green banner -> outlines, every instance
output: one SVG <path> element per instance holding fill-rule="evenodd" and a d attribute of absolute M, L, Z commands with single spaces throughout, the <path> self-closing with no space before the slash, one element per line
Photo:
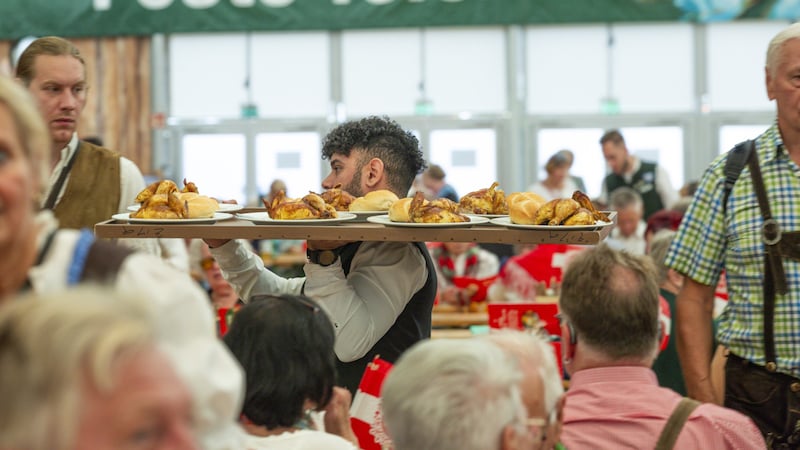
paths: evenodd
<path fill-rule="evenodd" d="M 292 30 L 331 30 L 399 27 L 552 24 L 603 22 L 696 20 L 727 20 L 752 16 L 779 18 L 776 14 L 797 14 L 796 0 L 770 0 L 755 2 L 755 7 L 736 6 L 753 2 L 732 2 L 724 0 L 0 0 L 0 39 L 13 39 L 25 36 L 59 35 L 69 37 L 115 35 L 144 35 L 157 33 Z"/>

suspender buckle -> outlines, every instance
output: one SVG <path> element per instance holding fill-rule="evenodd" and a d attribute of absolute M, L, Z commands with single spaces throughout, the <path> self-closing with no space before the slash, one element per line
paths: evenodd
<path fill-rule="evenodd" d="M 776 245 L 781 239 L 782 234 L 781 231 L 780 226 L 776 220 L 771 218 L 765 220 L 762 226 L 762 239 L 764 243 L 769 246 Z"/>

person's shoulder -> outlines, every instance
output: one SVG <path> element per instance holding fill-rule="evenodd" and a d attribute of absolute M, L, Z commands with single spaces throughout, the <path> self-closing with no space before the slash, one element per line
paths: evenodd
<path fill-rule="evenodd" d="M 81 140 L 80 145 L 81 151 L 86 151 L 102 153 L 111 156 L 121 157 L 120 153 L 116 151 L 103 146 L 99 146 L 90 142 L 85 141 Z"/>
<path fill-rule="evenodd" d="M 734 447 L 740 448 L 759 448 L 758 445 L 755 447 L 751 446 L 759 443 L 763 449 L 763 439 L 761 434 L 750 418 L 737 411 L 717 405 L 709 403 L 704 403 L 697 407 L 693 413 L 689 417 L 687 427 L 701 427 L 701 432 L 718 433 L 727 441 L 732 442 L 749 443 L 750 445 L 741 444 Z"/>

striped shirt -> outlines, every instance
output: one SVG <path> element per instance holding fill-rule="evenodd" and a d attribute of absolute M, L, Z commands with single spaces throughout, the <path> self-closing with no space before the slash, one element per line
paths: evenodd
<path fill-rule="evenodd" d="M 728 305 L 720 317 L 717 339 L 734 353 L 757 364 L 765 365 L 763 326 L 763 292 L 765 249 L 761 232 L 763 220 L 754 190 L 749 168 L 745 165 L 729 197 L 726 213 L 723 208 L 724 172 L 726 153 L 716 158 L 707 169 L 701 180 L 699 187 L 667 255 L 666 265 L 702 284 L 715 286 L 722 270 L 726 271 L 729 296 Z M 777 122 L 756 139 L 757 154 L 772 214 L 779 224 L 782 232 L 800 231 L 800 169 L 790 158 L 783 145 Z M 800 262 L 785 257 L 782 259 L 789 290 L 787 295 L 776 295 L 774 329 L 778 371 L 800 377 Z"/>

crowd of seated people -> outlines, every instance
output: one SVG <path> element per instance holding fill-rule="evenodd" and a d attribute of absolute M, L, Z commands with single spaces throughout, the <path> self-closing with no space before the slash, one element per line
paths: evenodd
<path fill-rule="evenodd" d="M 225 278 L 207 243 L 198 240 L 189 244 L 189 260 L 198 280 L 159 257 L 96 239 L 88 231 L 60 228 L 52 210 L 39 208 L 51 167 L 49 134 L 33 99 L 16 81 L 0 77 L 0 267 L 5 275 L 0 280 L 0 385 L 0 449 L 160 448 L 189 449 L 303 448 L 352 449 L 360 447 L 350 423 L 351 391 L 340 387 L 340 330 L 351 325 L 339 317 L 352 317 L 303 294 L 304 282 L 288 281 L 298 292 L 250 295 L 245 302 Z M 663 262 L 673 231 L 680 222 L 680 212 L 659 210 L 643 221 L 642 200 L 634 190 L 622 187 L 608 193 L 612 208 L 617 208 L 618 226 L 628 224 L 635 234 L 612 235 L 611 243 L 592 248 L 540 247 L 513 257 L 504 265 L 474 244 L 445 244 L 431 253 L 416 253 L 419 247 L 394 249 L 420 270 L 410 294 L 417 298 L 438 290 L 442 302 L 462 304 L 465 291 L 453 289 L 453 277 L 489 278 L 499 274 L 502 301 L 534 300 L 537 289 L 560 298 L 562 358 L 571 379 L 566 394 L 550 343 L 538 335 L 511 331 L 464 339 L 424 339 L 399 354 L 381 393 L 384 426 L 396 449 L 652 448 L 661 439 L 671 439 L 677 448 L 763 448 L 764 439 L 749 417 L 721 406 L 686 402 L 673 348 L 658 355 L 665 331 L 659 324 L 659 294 L 674 297 L 683 279 Z M 221 340 L 213 309 L 239 309 Z M 663 431 L 675 411 L 690 410 L 675 433 Z M 333 274 L 314 288 L 320 290 L 349 281 Z M 383 281 L 355 277 L 378 292 Z M 438 270 L 439 286 L 435 287 L 428 267 Z M 44 53 L 56 60 L 75 56 Z M 654 263 L 641 255 L 651 250 Z M 355 249 L 348 262 L 358 261 Z"/>

